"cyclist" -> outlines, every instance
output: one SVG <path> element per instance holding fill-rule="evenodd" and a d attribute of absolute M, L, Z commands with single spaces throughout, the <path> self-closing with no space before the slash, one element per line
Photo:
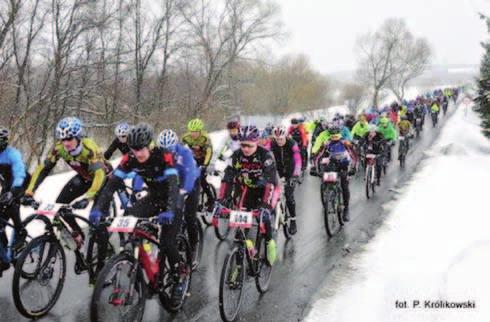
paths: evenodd
<path fill-rule="evenodd" d="M 376 183 L 379 187 L 380 183 L 380 179 L 382 170 L 383 159 L 383 155 L 384 139 L 382 133 L 378 132 L 378 128 L 375 124 L 370 124 L 369 127 L 365 142 L 365 148 L 366 154 L 373 154 L 377 155 L 376 162 Z"/>
<path fill-rule="evenodd" d="M 76 199 L 83 196 L 83 198 L 72 204 L 72 208 L 77 209 L 82 209 L 86 208 L 91 200 L 94 200 L 105 182 L 106 174 L 111 170 L 111 166 L 106 161 L 98 146 L 92 139 L 83 137 L 83 124 L 78 118 L 72 117 L 66 117 L 59 121 L 56 128 L 56 136 L 58 140 L 52 148 L 43 164 L 40 164 L 33 173 L 30 183 L 25 193 L 24 204 L 32 204 L 34 200 L 33 197 L 35 191 L 48 175 L 55 166 L 59 159 L 63 159 L 77 174 L 67 182 L 56 199 L 56 203 L 68 204 L 72 202 Z M 79 249 L 83 243 L 84 235 L 80 227 L 73 217 L 67 216 L 64 220 L 68 223 L 73 230 L 72 235 Z"/>
<path fill-rule="evenodd" d="M 410 134 L 412 126 L 412 123 L 408 120 L 407 116 L 403 116 L 401 119 L 400 123 L 398 124 L 400 136 L 404 138 L 407 149 L 408 150 L 410 146 L 409 141 L 411 136 Z M 399 148 L 399 158 L 400 156 L 400 152 L 402 145 L 400 141 Z"/>
<path fill-rule="evenodd" d="M 363 114 L 361 114 L 358 119 L 358 120 L 351 130 L 351 134 L 354 140 L 360 140 L 365 137 L 368 132 L 368 128 L 369 124 L 368 124 L 366 116 Z"/>
<path fill-rule="evenodd" d="M 394 142 L 397 138 L 397 133 L 392 123 L 385 117 L 381 117 L 379 121 L 378 130 L 383 136 L 384 140 L 386 141 L 387 149 L 386 151 L 387 153 L 388 162 L 392 161 L 391 160 L 391 149 L 394 144 Z"/>
<path fill-rule="evenodd" d="M 128 154 L 130 150 L 127 141 L 127 137 L 129 133 L 130 129 L 130 125 L 126 122 L 122 122 L 115 127 L 114 132 L 116 137 L 111 144 L 104 154 L 104 159 L 108 160 L 112 157 L 113 153 L 118 149 L 122 155 Z M 141 191 L 142 191 L 144 183 L 141 177 L 135 174 L 132 180 L 132 193 L 130 197 L 132 203 L 136 202 L 136 194 Z"/>
<path fill-rule="evenodd" d="M 180 144 L 177 134 L 173 131 L 169 129 L 165 129 L 160 134 L 157 141 L 157 146 L 160 148 L 169 150 L 175 155 L 174 163 L 179 175 L 180 193 L 185 199 L 184 215 L 189 235 L 189 241 L 192 252 L 192 258 L 195 258 L 196 247 L 198 242 L 198 225 L 196 213 L 199 201 L 200 186 L 198 180 L 200 176 L 199 169 L 193 157 L 192 151 L 186 146 Z"/>
<path fill-rule="evenodd" d="M 219 154 L 218 160 L 224 161 L 231 156 L 230 152 L 232 153 L 240 148 L 239 134 L 240 128 L 240 122 L 237 120 L 232 120 L 227 123 L 227 127 L 229 136 Z"/>
<path fill-rule="evenodd" d="M 351 162 L 351 159 L 349 154 L 348 147 L 350 143 L 342 139 L 341 130 L 338 126 L 335 125 L 329 128 L 330 138 L 328 142 L 325 146 L 324 152 L 329 152 L 331 162 L 335 162 L 341 180 L 342 196 L 344 204 L 343 220 L 347 223 L 350 219 L 349 212 L 349 207 L 350 195 L 348 175 L 350 175 L 349 167 Z"/>
<path fill-rule="evenodd" d="M 273 140 L 271 144 L 271 151 L 272 151 L 276 161 L 277 170 L 280 178 L 284 178 L 286 180 L 284 187 L 286 202 L 291 219 L 290 224 L 290 231 L 293 235 L 297 232 L 296 221 L 296 205 L 294 195 L 295 182 L 301 173 L 301 157 L 299 149 L 295 141 L 287 137 L 287 129 L 283 126 L 276 126 L 273 130 Z"/>
<path fill-rule="evenodd" d="M 260 134 L 259 143 L 259 145 L 270 151 L 271 145 L 272 128 L 268 126 L 262 130 Z"/>
<path fill-rule="evenodd" d="M 29 181 L 29 176 L 19 151 L 9 145 L 9 129 L 0 126 L 0 174 L 3 180 L 2 193 L 0 196 L 0 217 L 6 221 L 12 218 L 17 235 L 13 248 L 17 249 L 24 244 L 27 233 L 22 224 L 20 216 L 20 200 Z M 3 228 L 0 235 L 0 242 L 5 249 L 8 244 L 6 232 Z M 4 269 L 9 268 L 9 263 L 3 262 L 0 257 L 0 277 Z M 4 228 L 5 224 L 0 224 Z"/>
<path fill-rule="evenodd" d="M 123 180 L 129 177 L 133 171 L 142 177 L 148 188 L 148 194 L 139 200 L 130 208 L 126 211 L 126 215 L 149 218 L 147 217 L 158 216 L 158 221 L 161 226 L 160 243 L 160 250 L 167 256 L 174 280 L 171 298 L 172 305 L 179 305 L 184 287 L 182 276 L 190 273 L 185 271 L 185 266 L 180 261 L 180 257 L 176 242 L 176 238 L 181 226 L 182 216 L 183 199 L 179 192 L 179 183 L 178 172 L 175 167 L 174 157 L 170 151 L 159 148 L 152 144 L 153 134 L 152 128 L 145 122 L 132 127 L 128 135 L 128 144 L 131 153 L 124 155 L 119 165 L 102 190 L 90 214 L 90 222 L 97 222 L 107 214 L 114 192 L 124 186 Z M 160 261 L 162 270 L 164 262 Z"/>
<path fill-rule="evenodd" d="M 194 157 L 201 171 L 200 183 L 203 190 L 207 196 L 207 211 L 210 212 L 213 210 L 214 201 L 214 197 L 209 186 L 209 184 L 206 179 L 207 173 L 207 167 L 209 166 L 212 156 L 212 144 L 209 136 L 204 129 L 204 124 L 201 119 L 197 118 L 189 121 L 187 128 L 189 132 L 182 137 L 182 142 L 190 148 L 193 152 Z"/>
<path fill-rule="evenodd" d="M 124 122 L 117 125 L 114 130 L 114 133 L 116 137 L 112 142 L 109 147 L 104 154 L 104 159 L 108 160 L 112 157 L 113 153 L 118 149 L 122 155 L 129 153 L 129 148 L 127 144 L 127 136 L 130 130 L 130 125 Z"/>
<path fill-rule="evenodd" d="M 293 140 L 297 143 L 300 150 L 301 155 L 302 159 L 302 172 L 306 169 L 307 164 L 308 152 L 307 150 L 308 146 L 308 135 L 303 125 L 300 123 L 301 119 L 299 118 L 292 118 L 291 121 L 291 125 L 288 130 L 288 135 L 290 135 Z"/>
<path fill-rule="evenodd" d="M 240 132 L 240 142 L 241 148 L 233 153 L 232 160 L 232 165 L 227 167 L 224 177 L 221 184 L 218 201 L 218 205 L 223 205 L 230 197 L 231 189 L 235 182 L 247 187 L 247 194 L 244 200 L 244 207 L 251 210 L 259 208 L 261 217 L 266 229 L 267 253 L 267 258 L 270 265 L 273 265 L 276 259 L 276 244 L 272 236 L 272 230 L 271 215 L 273 207 L 272 202 L 273 187 L 277 186 L 277 171 L 274 157 L 271 152 L 258 145 L 259 135 L 259 131 L 256 126 L 250 125 L 242 128 Z"/>

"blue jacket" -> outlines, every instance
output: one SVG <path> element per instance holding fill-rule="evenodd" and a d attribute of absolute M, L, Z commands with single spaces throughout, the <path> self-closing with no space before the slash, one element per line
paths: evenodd
<path fill-rule="evenodd" d="M 347 150 L 347 149 L 344 144 L 340 141 L 332 141 L 327 145 L 326 149 L 330 152 L 330 157 L 338 162 L 343 166 L 347 166 L 351 163 L 351 159 Z"/>
<path fill-rule="evenodd" d="M 193 191 L 196 180 L 200 177 L 200 170 L 194 158 L 192 151 L 187 147 L 181 144 L 176 144 L 174 153 L 176 162 L 175 168 L 177 169 L 179 176 L 181 188 L 188 192 Z"/>
<path fill-rule="evenodd" d="M 348 141 L 352 141 L 352 136 L 351 132 L 348 127 L 344 126 L 341 131 L 341 135 L 343 139 Z"/>
<path fill-rule="evenodd" d="M 20 152 L 16 149 L 12 147 L 8 146 L 4 151 L 0 152 L 0 172 L 8 182 L 11 182 L 11 188 L 16 187 L 22 187 L 27 176 L 26 168 L 24 163 Z"/>

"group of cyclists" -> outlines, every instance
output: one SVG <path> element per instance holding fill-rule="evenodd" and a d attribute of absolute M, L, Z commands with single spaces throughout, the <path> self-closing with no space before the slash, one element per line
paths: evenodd
<path fill-rule="evenodd" d="M 61 158 L 76 173 L 64 186 L 56 199 L 56 203 L 71 204 L 72 209 L 85 209 L 92 203 L 88 219 L 95 226 L 107 217 L 116 191 L 125 187 L 125 180 L 132 180 L 131 206 L 125 211 L 125 215 L 140 217 L 154 217 L 160 226 L 160 251 L 167 256 L 174 279 L 171 301 L 181 301 L 186 271 L 175 240 L 182 226 L 187 227 L 191 252 L 196 252 L 199 220 L 196 214 L 201 190 L 207 195 L 205 209 L 218 216 L 240 192 L 241 187 L 246 187 L 247 192 L 242 202 L 246 209 L 257 210 L 264 225 L 268 264 L 272 266 L 276 260 L 276 243 L 272 223 L 275 215 L 274 196 L 278 189 L 283 189 L 290 221 L 289 229 L 292 235 L 297 233 L 295 187 L 302 182 L 310 162 L 310 175 L 321 176 L 318 163 L 326 153 L 337 164 L 343 201 L 343 222 L 349 222 L 350 178 L 359 171 L 363 155 L 371 153 L 385 157 L 376 159 L 376 184 L 380 185 L 382 163 L 391 161 L 393 147 L 399 135 L 409 138 L 415 130 L 422 132 L 425 116 L 436 118 L 441 110 L 445 111 L 450 100 L 456 100 L 460 92 L 459 88 L 449 88 L 425 94 L 409 101 L 395 102 L 388 106 L 368 108 L 357 116 L 336 114 L 331 120 L 323 116 L 308 122 L 303 116 L 292 118 L 289 125 L 269 125 L 263 130 L 254 125 L 241 125 L 238 117 L 227 121 L 228 136 L 223 147 L 213 159 L 213 145 L 202 120 L 196 118 L 188 122 L 187 131 L 181 138 L 172 129 L 165 129 L 157 135 L 148 123 L 140 123 L 132 126 L 124 122 L 115 127 L 115 138 L 104 153 L 93 138 L 86 137 L 83 122 L 77 117 L 66 117 L 58 122 L 55 131 L 56 141 L 43 162 L 30 175 L 19 151 L 9 145 L 9 129 L 0 128 L 0 173 L 5 184 L 0 199 L 0 217 L 6 221 L 12 219 L 17 235 L 14 248 L 24 247 L 27 233 L 20 216 L 20 205 L 31 206 L 35 204 L 35 192 Z M 222 176 L 219 193 L 214 197 L 207 177 L 211 163 L 216 159 L 227 163 L 227 167 Z M 83 247 L 87 237 L 75 219 L 67 217 L 77 248 Z M 117 150 L 123 156 L 114 169 L 109 161 Z M 6 246 L 8 242 L 5 229 L 1 229 L 0 244 Z M 0 261 L 0 272 L 9 268 L 10 264 Z M 148 192 L 142 197 L 136 197 L 138 191 Z"/>

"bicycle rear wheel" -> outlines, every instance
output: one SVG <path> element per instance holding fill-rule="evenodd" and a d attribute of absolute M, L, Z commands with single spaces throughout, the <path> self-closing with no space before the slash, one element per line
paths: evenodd
<path fill-rule="evenodd" d="M 245 255 L 243 247 L 235 247 L 226 257 L 221 271 L 219 295 L 219 305 L 220 315 L 223 321 L 227 322 L 236 321 L 243 296 L 243 291 L 244 287 L 246 270 L 245 263 Z"/>
<path fill-rule="evenodd" d="M 135 258 L 127 252 L 123 252 L 111 258 L 106 264 L 100 273 L 97 279 L 91 301 L 91 308 L 90 313 L 92 322 L 121 321 L 141 321 L 144 315 L 145 303 L 147 296 L 147 289 L 141 269 Z"/>
<path fill-rule="evenodd" d="M 46 315 L 56 303 L 62 291 L 66 275 L 66 259 L 64 251 L 58 240 L 53 237 L 43 235 L 32 240 L 26 247 L 18 259 L 15 268 L 12 286 L 12 291 L 15 305 L 19 312 L 24 316 L 31 319 L 36 319 Z"/>

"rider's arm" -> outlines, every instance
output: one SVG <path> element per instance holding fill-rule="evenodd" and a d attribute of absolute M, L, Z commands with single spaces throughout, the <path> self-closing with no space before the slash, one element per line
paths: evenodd
<path fill-rule="evenodd" d="M 223 199 L 227 198 L 230 190 L 229 188 L 233 183 L 235 178 L 238 176 L 239 172 L 239 167 L 241 166 L 239 163 L 238 152 L 241 150 L 237 150 L 239 151 L 234 152 L 231 158 L 231 164 L 227 166 L 225 170 L 224 175 L 222 180 L 218 197 L 219 200 L 223 200 Z"/>
<path fill-rule="evenodd" d="M 263 182 L 257 184 L 264 187 L 264 191 L 262 199 L 262 205 L 266 205 L 271 206 L 270 202 L 272 201 L 272 195 L 274 187 L 277 183 L 277 170 L 274 158 L 271 152 L 267 152 L 263 164 L 263 179 L 262 177 Z"/>
<path fill-rule="evenodd" d="M 211 160 L 212 154 L 212 146 L 210 138 L 206 133 L 205 138 L 206 138 L 205 143 L 202 148 L 206 151 L 205 153 L 204 165 L 207 166 L 208 166 Z"/>
<path fill-rule="evenodd" d="M 19 151 L 15 149 L 11 149 L 9 155 L 10 162 L 12 170 L 12 178 L 13 176 L 12 184 L 12 188 L 17 187 L 22 187 L 26 178 L 26 170 L 25 165 L 22 159 L 22 157 Z"/>
<path fill-rule="evenodd" d="M 85 196 L 90 199 L 93 199 L 102 187 L 104 183 L 106 176 L 105 168 L 104 159 L 98 147 L 95 143 L 89 142 L 82 142 L 85 148 L 89 150 L 89 165 L 88 169 L 89 173 L 93 174 L 92 184 Z"/>
<path fill-rule="evenodd" d="M 197 169 L 197 165 L 192 153 L 192 151 L 188 148 L 184 146 L 178 151 L 181 157 L 182 155 L 182 161 L 184 169 L 184 176 L 183 189 L 187 192 L 191 192 L 194 188 L 195 182 L 199 176 L 199 172 Z"/>
<path fill-rule="evenodd" d="M 298 174 L 301 172 L 302 166 L 302 160 L 300 152 L 298 145 L 294 141 L 292 148 L 293 157 L 294 165 L 294 174 Z"/>
<path fill-rule="evenodd" d="M 116 138 L 115 138 L 104 154 L 104 158 L 107 160 L 109 160 L 110 159 L 117 148 L 118 143 L 118 139 Z"/>
<path fill-rule="evenodd" d="M 49 174 L 56 164 L 59 158 L 58 152 L 55 146 L 49 153 L 47 158 L 43 164 L 39 164 L 36 168 L 33 174 L 28 187 L 25 194 L 33 195 L 35 191 L 38 187 L 44 180 Z"/>

